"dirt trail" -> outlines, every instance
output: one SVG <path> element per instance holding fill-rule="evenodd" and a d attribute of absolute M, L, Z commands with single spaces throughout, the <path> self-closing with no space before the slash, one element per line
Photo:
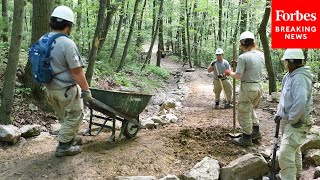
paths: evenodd
<path fill-rule="evenodd" d="M 131 139 L 117 139 L 115 143 L 110 143 L 106 142 L 111 133 L 102 132 L 97 136 L 83 136 L 84 142 L 82 154 L 70 157 L 56 158 L 54 153 L 57 142 L 56 137 L 51 136 L 27 140 L 21 147 L 0 147 L 0 179 L 111 179 L 115 176 L 128 176 L 139 175 L 144 176 L 149 175 L 161 177 L 170 174 L 178 175 L 182 174 L 190 169 L 199 161 L 204 157 L 209 155 L 220 161 L 221 165 L 225 165 L 234 159 L 249 152 L 256 152 L 263 149 L 271 148 L 272 144 L 274 129 L 274 124 L 270 113 L 260 109 L 256 112 L 261 120 L 261 128 L 264 135 L 261 144 L 247 149 L 240 148 L 230 143 L 229 138 L 226 134 L 232 131 L 232 109 L 226 109 L 214 110 L 212 107 L 213 96 L 211 79 L 207 74 L 205 69 L 196 69 L 196 72 L 183 72 L 188 79 L 187 86 L 193 91 L 182 102 L 183 108 L 178 112 L 179 120 L 178 124 L 171 124 L 160 129 L 150 130 L 141 130 L 135 138 Z M 185 69 L 179 64 L 173 63 L 163 59 L 162 66 L 173 71 L 179 71 Z"/>

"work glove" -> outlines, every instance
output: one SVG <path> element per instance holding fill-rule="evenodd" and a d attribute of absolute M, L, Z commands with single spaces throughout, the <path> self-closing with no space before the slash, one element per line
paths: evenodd
<path fill-rule="evenodd" d="M 223 73 L 227 76 L 229 76 L 231 74 L 231 70 L 230 69 L 226 69 L 225 73 Z"/>
<path fill-rule="evenodd" d="M 82 97 L 84 101 L 90 102 L 92 99 L 92 95 L 90 90 L 81 90 L 81 99 Z"/>
<path fill-rule="evenodd" d="M 282 118 L 281 116 L 277 115 L 276 115 L 274 119 L 275 124 L 276 123 L 280 123 L 280 122 Z"/>
<path fill-rule="evenodd" d="M 298 121 L 297 123 L 293 124 L 290 125 L 295 128 L 299 128 L 302 127 L 302 121 Z"/>
<path fill-rule="evenodd" d="M 224 74 L 220 74 L 219 73 L 218 78 L 222 79 L 226 77 L 226 75 Z"/>
<path fill-rule="evenodd" d="M 211 64 L 211 66 L 215 66 L 216 61 L 212 61 Z"/>

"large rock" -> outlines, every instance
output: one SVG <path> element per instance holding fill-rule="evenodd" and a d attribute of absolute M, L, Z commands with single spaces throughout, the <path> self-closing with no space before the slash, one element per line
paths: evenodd
<path fill-rule="evenodd" d="M 199 162 L 188 172 L 184 174 L 182 179 L 187 180 L 218 180 L 219 178 L 219 176 L 220 166 L 218 161 L 210 157 L 205 157 L 204 159 Z"/>
<path fill-rule="evenodd" d="M 56 123 L 54 124 L 50 124 L 50 129 L 52 130 L 49 132 L 53 135 L 58 135 L 59 131 L 61 127 L 61 124 L 60 123 Z"/>
<path fill-rule="evenodd" d="M 159 179 L 160 180 L 179 180 L 179 178 L 177 176 L 173 175 L 168 175 L 164 177 Z"/>
<path fill-rule="evenodd" d="M 314 177 L 314 179 L 316 179 L 320 177 L 320 167 L 319 166 L 315 168 Z"/>
<path fill-rule="evenodd" d="M 161 119 L 161 117 L 157 116 L 153 116 L 151 117 L 150 117 L 146 120 L 150 120 L 154 122 L 155 123 L 157 123 L 161 125 L 168 124 L 170 123 L 166 121 Z"/>
<path fill-rule="evenodd" d="M 147 120 L 143 120 L 139 121 L 142 123 L 140 124 L 144 126 L 148 129 L 154 129 L 158 126 L 154 123 L 155 122 L 149 119 L 145 119 Z"/>
<path fill-rule="evenodd" d="M 12 125 L 0 125 L 0 141 L 6 142 L 14 144 L 17 142 L 18 142 L 19 138 L 20 138 L 21 134 L 17 127 L 16 127 Z"/>
<path fill-rule="evenodd" d="M 240 180 L 255 179 L 260 178 L 267 173 L 268 173 L 269 169 L 267 161 L 259 154 L 247 154 L 231 162 L 225 167 L 221 168 L 221 172 L 220 176 L 221 180 Z"/>
<path fill-rule="evenodd" d="M 164 109 L 168 110 L 168 109 L 172 108 L 173 110 L 176 106 L 176 102 L 175 99 L 167 99 L 165 102 L 164 101 L 160 107 L 160 110 L 158 111 L 162 111 Z"/>
<path fill-rule="evenodd" d="M 308 135 L 306 140 L 304 144 L 301 146 L 301 150 L 302 154 L 305 154 L 306 151 L 310 149 L 318 149 L 320 146 L 320 139 L 318 134 L 312 134 Z M 317 130 L 317 128 L 319 131 L 317 133 L 319 133 L 320 131 L 319 129 L 318 129 L 318 126 L 313 126 L 310 131 L 312 132 L 316 132 Z"/>
<path fill-rule="evenodd" d="M 119 176 L 114 178 L 116 179 L 114 180 L 157 180 L 157 178 L 153 176 Z"/>
<path fill-rule="evenodd" d="M 319 166 L 320 164 L 320 150 L 318 149 L 310 149 L 306 151 L 306 155 L 305 155 L 303 160 L 305 164 L 312 165 L 314 165 Z"/>
<path fill-rule="evenodd" d="M 163 115 L 161 116 L 162 122 L 169 123 L 176 123 L 178 121 L 178 117 L 173 114 L 169 113 L 170 114 Z"/>
<path fill-rule="evenodd" d="M 40 132 L 41 126 L 39 125 L 25 125 L 23 126 L 19 129 L 19 130 L 21 134 L 22 137 L 27 138 L 37 136 L 41 133 Z"/>

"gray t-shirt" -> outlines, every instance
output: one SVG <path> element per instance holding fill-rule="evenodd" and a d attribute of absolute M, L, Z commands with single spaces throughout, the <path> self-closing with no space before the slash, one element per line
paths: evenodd
<path fill-rule="evenodd" d="M 262 80 L 263 74 L 263 69 L 265 65 L 265 62 L 264 55 L 261 51 L 255 50 L 251 50 L 240 55 L 238 59 L 236 71 L 237 74 L 242 74 L 242 76 L 241 81 L 252 82 L 259 82 Z"/>
<path fill-rule="evenodd" d="M 226 69 L 230 69 L 230 66 L 228 61 L 224 59 L 220 62 L 217 60 L 215 60 L 216 64 L 216 67 L 215 66 L 213 66 L 214 71 L 213 72 L 213 77 L 214 79 L 218 79 L 218 73 L 216 69 L 217 68 L 219 72 L 219 74 L 221 74 L 225 73 Z"/>
<path fill-rule="evenodd" d="M 53 71 L 53 73 L 56 74 L 52 82 L 45 84 L 48 89 L 60 89 L 76 84 L 76 83 L 69 70 L 73 68 L 84 67 L 84 64 L 82 60 L 79 52 L 75 43 L 69 38 L 62 36 L 56 39 L 52 44 L 51 56 L 54 58 L 50 61 Z M 50 32 L 49 37 L 57 33 L 54 32 Z"/>

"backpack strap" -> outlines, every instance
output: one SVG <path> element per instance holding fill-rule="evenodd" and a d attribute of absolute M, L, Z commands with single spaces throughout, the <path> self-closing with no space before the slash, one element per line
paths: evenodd
<path fill-rule="evenodd" d="M 58 38 L 62 36 L 64 36 L 68 38 L 70 37 L 66 35 L 61 33 L 57 33 L 50 37 L 49 36 L 48 37 L 49 33 L 47 33 L 46 32 L 45 37 L 48 38 L 48 51 L 46 57 L 50 57 L 51 51 L 53 48 L 51 47 L 53 42 Z M 53 79 L 54 78 L 60 81 L 67 83 L 71 83 L 73 82 L 63 80 L 56 77 L 55 76 L 64 72 L 68 70 L 69 69 L 66 69 L 53 75 Z"/>
<path fill-rule="evenodd" d="M 48 48 L 49 49 L 47 53 L 46 57 L 50 57 L 50 52 L 51 54 L 52 47 L 51 47 L 53 42 L 59 37 L 64 36 L 68 38 L 70 38 L 66 35 L 61 33 L 54 34 L 53 36 L 49 37 L 48 36 L 49 34 L 50 33 L 46 33 L 45 36 L 48 37 Z"/>

